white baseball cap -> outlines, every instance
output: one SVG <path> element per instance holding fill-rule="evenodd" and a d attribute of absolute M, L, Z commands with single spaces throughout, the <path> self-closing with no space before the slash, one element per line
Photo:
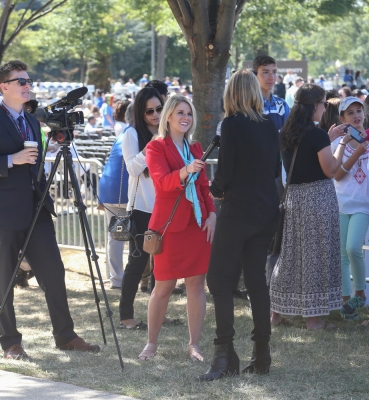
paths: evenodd
<path fill-rule="evenodd" d="M 338 110 L 340 115 L 342 111 L 343 112 L 346 111 L 349 106 L 354 103 L 358 103 L 364 106 L 363 102 L 358 98 L 353 96 L 349 96 L 341 100 Z"/>

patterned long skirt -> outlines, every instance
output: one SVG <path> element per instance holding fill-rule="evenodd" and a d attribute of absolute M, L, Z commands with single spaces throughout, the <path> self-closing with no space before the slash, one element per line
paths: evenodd
<path fill-rule="evenodd" d="M 277 313 L 307 317 L 328 315 L 330 311 L 341 307 L 341 283 L 339 213 L 337 200 L 333 182 L 328 179 L 306 184 L 293 184 L 289 186 L 286 202 L 286 210 L 281 253 L 274 269 L 270 286 L 271 309 Z"/>

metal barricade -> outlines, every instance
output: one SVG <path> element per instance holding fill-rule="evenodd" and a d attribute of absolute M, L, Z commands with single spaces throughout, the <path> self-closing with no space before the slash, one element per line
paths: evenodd
<path fill-rule="evenodd" d="M 96 252 L 105 253 L 107 238 L 107 225 L 105 221 L 105 212 L 97 209 L 98 202 L 92 186 L 93 184 L 98 194 L 99 181 L 103 168 L 102 163 L 98 160 L 92 158 L 84 160 L 81 156 L 80 159 L 73 158 L 73 162 L 77 180 L 80 186 L 83 202 L 86 207 L 86 213 L 95 247 Z M 53 218 L 55 229 L 57 242 L 60 248 L 71 248 L 79 250 L 85 250 L 78 215 L 78 210 L 74 204 L 74 196 L 71 184 L 69 184 L 69 198 L 64 200 L 63 195 L 64 162 L 62 159 L 50 187 L 50 194 L 54 201 L 54 205 L 57 218 Z M 45 170 L 47 178 L 51 170 L 55 157 L 46 157 L 45 162 Z"/>

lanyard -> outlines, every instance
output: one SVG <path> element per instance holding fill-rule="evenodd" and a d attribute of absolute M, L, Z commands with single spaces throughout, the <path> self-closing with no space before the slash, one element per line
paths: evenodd
<path fill-rule="evenodd" d="M 23 117 L 26 130 L 26 135 L 22 132 L 21 128 L 18 123 L 13 117 L 10 113 L 8 109 L 3 105 L 5 104 L 1 104 L 1 105 L 3 109 L 11 119 L 13 122 L 18 132 L 24 141 L 30 141 L 30 132 L 29 127 L 27 123 L 25 118 Z"/>

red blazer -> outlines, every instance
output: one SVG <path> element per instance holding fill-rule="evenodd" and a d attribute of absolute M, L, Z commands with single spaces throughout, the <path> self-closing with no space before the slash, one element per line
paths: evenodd
<path fill-rule="evenodd" d="M 152 141 L 147 145 L 146 156 L 146 161 L 156 192 L 156 197 L 152 214 L 149 224 L 149 229 L 156 230 L 160 229 L 167 221 L 171 213 L 175 203 L 183 188 L 180 181 L 179 170 L 185 166 L 184 162 L 175 145 L 169 136 L 164 139 L 159 139 Z M 202 224 L 207 219 L 210 212 L 215 212 L 215 207 L 212 199 L 209 194 L 209 182 L 204 168 L 195 182 L 196 190 L 201 209 L 202 217 Z M 190 219 L 191 213 L 194 213 L 191 202 L 187 200 L 184 193 L 181 199 L 171 223 L 169 224 L 168 231 L 177 232 L 184 230 L 188 224 Z M 190 151 L 195 159 L 201 159 L 203 152 L 200 144 L 196 143 L 190 146 Z"/>

